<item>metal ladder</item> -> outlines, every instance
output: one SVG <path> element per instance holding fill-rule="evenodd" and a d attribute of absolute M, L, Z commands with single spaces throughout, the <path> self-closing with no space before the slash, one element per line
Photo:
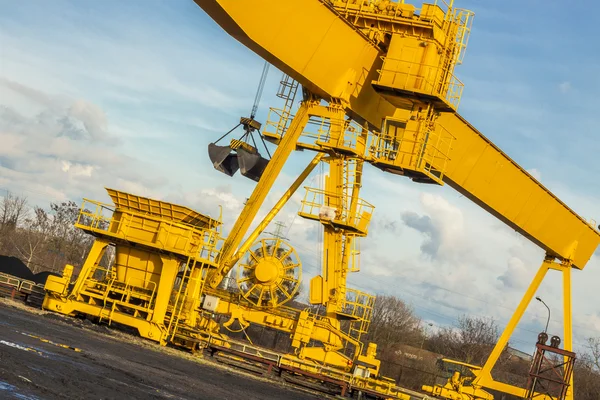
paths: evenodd
<path fill-rule="evenodd" d="M 296 96 L 299 83 L 293 79 L 288 75 L 284 73 L 281 80 L 276 96 L 284 100 L 284 105 L 281 111 L 281 117 L 275 133 L 280 137 L 284 135 L 289 125 L 291 112 Z"/>
<path fill-rule="evenodd" d="M 167 334 L 173 340 L 179 324 L 182 310 L 186 299 L 187 299 L 189 284 L 189 279 L 196 266 L 196 259 L 189 256 L 186 264 L 186 268 L 182 276 L 180 285 L 173 306 L 167 329 Z"/>

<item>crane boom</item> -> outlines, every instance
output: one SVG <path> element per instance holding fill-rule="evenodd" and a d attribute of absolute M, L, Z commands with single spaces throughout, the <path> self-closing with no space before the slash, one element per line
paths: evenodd
<path fill-rule="evenodd" d="M 242 2 L 235 0 L 194 0 L 198 5 L 229 34 L 314 93 L 325 98 L 336 98 L 344 100 L 347 114 L 360 123 L 367 123 L 370 128 L 380 130 L 386 118 L 407 119 L 410 111 L 402 104 L 394 103 L 394 97 L 385 89 L 398 84 L 384 81 L 385 57 L 388 49 L 346 18 L 351 11 L 350 3 L 364 3 L 338 0 L 345 5 L 345 16 L 332 5 L 334 0 L 296 0 L 292 1 L 258 0 Z M 448 151 L 443 175 L 440 179 L 545 250 L 549 255 L 572 262 L 573 267 L 583 269 L 600 243 L 600 234 L 595 227 L 577 214 L 454 111 L 457 103 L 450 99 L 442 110 L 437 121 L 453 137 L 452 146 Z M 407 25 L 412 31 L 420 30 L 424 38 L 447 45 L 450 35 L 435 27 L 443 25 L 443 12 L 440 18 L 433 5 L 424 5 L 419 16 L 411 5 L 399 4 L 395 15 L 407 15 L 401 26 L 392 26 L 393 20 L 377 15 L 373 10 L 372 17 L 379 25 L 390 24 L 389 35 L 399 35 L 397 42 L 401 42 L 402 27 Z M 394 72 L 388 80 L 396 80 L 398 72 Z"/>
<path fill-rule="evenodd" d="M 596 228 L 576 213 L 483 135 L 457 114 L 443 113 L 438 121 L 455 136 L 452 152 L 443 180 L 449 185 L 543 249 L 550 255 L 563 259 L 570 259 L 574 268 L 583 269 L 600 242 L 600 236 Z"/>

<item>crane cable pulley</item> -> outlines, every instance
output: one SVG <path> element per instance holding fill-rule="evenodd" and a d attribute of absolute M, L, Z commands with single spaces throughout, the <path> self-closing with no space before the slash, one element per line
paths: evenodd
<path fill-rule="evenodd" d="M 255 118 L 263 91 L 270 64 L 265 61 L 253 105 L 251 110 L 250 117 L 241 117 L 240 121 L 237 125 L 214 142 L 208 145 L 208 149 L 209 157 L 215 169 L 229 176 L 233 176 L 239 168 L 242 175 L 258 182 L 268 163 L 271 156 L 265 141 L 260 132 L 258 135 L 265 149 L 269 159 L 262 157 L 258 150 L 257 143 L 254 137 L 254 133 L 260 130 L 261 124 L 253 118 Z M 240 126 L 243 126 L 244 134 L 238 139 L 232 139 L 229 145 L 225 146 L 220 146 L 216 144 Z"/>

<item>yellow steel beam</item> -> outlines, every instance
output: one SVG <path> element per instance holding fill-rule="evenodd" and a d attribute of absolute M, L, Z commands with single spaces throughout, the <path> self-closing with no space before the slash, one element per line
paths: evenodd
<path fill-rule="evenodd" d="M 228 0 L 193 0 L 229 34 L 280 70 L 292 77 L 311 92 L 324 98 L 343 98 L 349 102 L 346 111 L 361 123 L 365 120 L 373 127 L 379 129 L 382 115 L 394 114 L 395 108 L 375 92 L 370 83 L 377 75 L 377 70 L 382 64 L 380 50 L 363 35 L 319 0 L 256 0 L 250 1 Z"/>
<path fill-rule="evenodd" d="M 254 243 L 259 236 L 293 195 L 323 158 L 325 154 L 323 153 L 317 153 L 305 169 L 296 179 L 289 188 L 282 196 L 256 228 L 253 232 L 240 247 L 235 255 L 229 261 L 229 265 L 235 265 L 239 260 Z"/>
<path fill-rule="evenodd" d="M 563 320 L 564 327 L 563 348 L 568 351 L 573 352 L 572 316 L 572 308 L 571 285 L 571 268 L 565 268 L 562 270 L 563 278 L 563 282 L 564 322 Z M 573 381 L 574 375 L 571 374 L 569 386 L 564 400 L 574 400 Z M 565 356 L 564 361 L 568 362 L 568 357 Z"/>
<path fill-rule="evenodd" d="M 397 109 L 375 92 L 371 84 L 382 64 L 382 52 L 368 38 L 335 12 L 321 0 L 296 0 L 292 1 L 268 0 L 241 1 L 236 0 L 194 0 L 197 4 L 233 37 L 295 79 L 311 91 L 325 98 L 341 98 L 347 100 L 346 112 L 359 122 L 366 121 L 372 129 L 378 130 L 385 116 L 407 117 L 407 112 Z M 437 122 L 456 137 L 449 155 L 450 160 L 444 181 L 545 250 L 560 259 L 572 259 L 574 268 L 583 269 L 600 242 L 600 233 L 561 201 L 460 116 L 452 113 L 442 113 Z"/>
<path fill-rule="evenodd" d="M 209 275 L 209 286 L 213 288 L 217 287 L 224 277 L 231 269 L 235 265 L 237 249 L 241 243 L 254 218 L 260 209 L 268 193 L 292 151 L 296 149 L 296 144 L 308 120 L 308 112 L 312 105 L 312 100 L 307 102 L 303 102 L 300 107 L 290 126 L 273 155 L 257 185 L 251 195 L 223 245 L 220 256 L 218 268 Z"/>
<path fill-rule="evenodd" d="M 522 397 L 526 396 L 526 389 L 496 381 L 492 377 L 491 372 L 519 322 L 531 300 L 537 291 L 547 272 L 551 269 L 561 271 L 563 278 L 564 325 L 564 349 L 568 351 L 572 351 L 572 320 L 571 297 L 571 269 L 572 265 L 567 260 L 560 263 L 555 263 L 552 256 L 547 256 L 530 285 L 516 310 L 495 346 L 491 354 L 488 358 L 484 366 L 480 369 L 472 370 L 476 377 L 472 383 L 473 387 L 483 387 Z M 534 398 L 542 400 L 555 400 L 552 396 L 540 393 L 536 393 Z M 572 381 L 572 375 L 571 378 L 571 385 L 565 400 L 573 400 Z"/>
<path fill-rule="evenodd" d="M 443 180 L 455 189 L 542 248 L 549 254 L 558 258 L 572 260 L 572 266 L 582 270 L 600 243 L 600 234 L 594 227 L 577 214 L 458 114 L 443 113 L 437 121 L 455 137 Z"/>
<path fill-rule="evenodd" d="M 477 377 L 473 381 L 473 386 L 481 386 L 491 388 L 493 384 L 502 384 L 493 380 L 491 373 L 494 366 L 507 345 L 510 338 L 515 329 L 539 287 L 549 269 L 552 267 L 553 262 L 552 258 L 548 257 L 543 262 L 510 320 L 482 369 L 476 373 Z M 510 386 L 504 390 L 509 390 L 508 393 L 522 397 L 525 397 L 525 390 L 517 387 Z"/>

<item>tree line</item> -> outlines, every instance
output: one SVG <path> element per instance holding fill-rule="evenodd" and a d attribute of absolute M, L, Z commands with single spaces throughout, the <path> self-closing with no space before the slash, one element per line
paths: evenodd
<path fill-rule="evenodd" d="M 56 203 L 50 203 L 48 211 L 38 206 L 29 207 L 26 198 L 8 193 L 0 202 L 0 255 L 17 257 L 34 273 L 49 271 L 60 273 L 66 263 L 75 266 L 76 273 L 80 269 L 93 242 L 93 237 L 74 227 L 76 221 L 79 214 L 79 207 L 75 202 L 71 201 Z"/>
<path fill-rule="evenodd" d="M 417 317 L 410 306 L 395 296 L 377 296 L 368 333 L 362 337 L 360 341 L 378 343 L 378 356 L 382 361 L 382 374 L 395 379 L 400 385 L 417 390 L 424 384 L 444 383 L 449 371 L 440 368 L 439 358 L 443 357 L 483 366 L 499 337 L 500 329 L 493 319 L 465 316 L 459 317 L 453 327 L 433 328 Z M 0 254 L 19 258 L 34 273 L 45 271 L 61 272 L 66 263 L 75 266 L 75 273 L 79 271 L 93 242 L 93 237 L 74 227 L 79 214 L 79 206 L 71 201 L 50 204 L 48 211 L 38 206 L 30 207 L 26 198 L 8 193 L 0 202 Z M 577 355 L 575 366 L 575 394 L 579 400 L 596 400 L 600 391 L 600 338 L 589 338 L 585 351 Z M 496 380 L 525 387 L 531 363 L 505 348 L 493 372 Z M 255 344 L 283 351 L 289 350 L 290 343 L 289 334 L 253 325 L 247 332 Z M 510 400 L 510 396 L 497 394 L 497 400 Z M 306 304 L 297 304 L 297 308 L 307 308 Z"/>
<path fill-rule="evenodd" d="M 378 353 L 382 361 L 382 374 L 396 379 L 403 386 L 419 390 L 423 384 L 431 385 L 435 383 L 443 384 L 449 375 L 449 371 L 441 368 L 440 358 L 442 357 L 480 366 L 484 365 L 500 336 L 501 330 L 493 319 L 463 315 L 456 320 L 454 326 L 433 329 L 416 316 L 412 308 L 401 300 L 393 296 L 379 296 L 376 300 L 369 332 L 363 340 L 378 343 Z M 582 400 L 597 400 L 600 392 L 600 338 L 588 338 L 584 351 L 577 354 L 574 370 L 575 398 Z M 493 375 L 496 380 L 521 387 L 526 387 L 531 362 L 510 349 L 510 342 L 502 353 L 493 370 Z M 498 400 L 516 400 L 516 397 L 491 391 Z M 531 343 L 532 350 L 536 343 Z"/>

